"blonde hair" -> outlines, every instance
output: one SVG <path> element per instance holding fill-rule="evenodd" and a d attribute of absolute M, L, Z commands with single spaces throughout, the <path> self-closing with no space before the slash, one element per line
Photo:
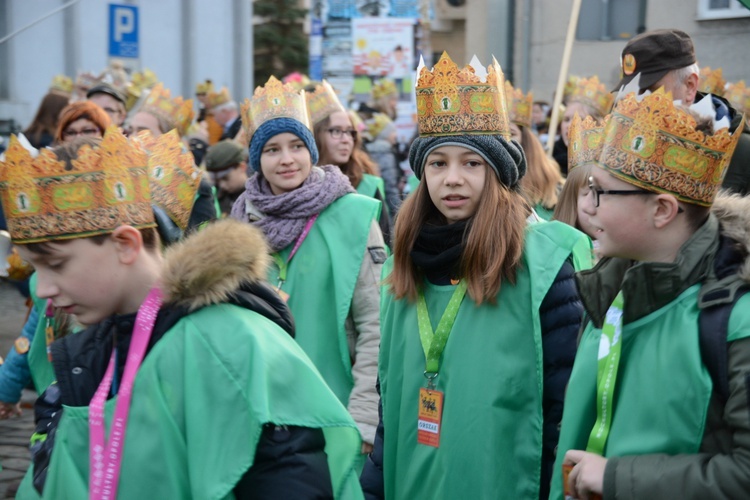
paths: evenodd
<path fill-rule="evenodd" d="M 526 126 L 519 126 L 521 133 L 521 145 L 526 155 L 527 167 L 526 175 L 520 180 L 520 185 L 532 206 L 540 204 L 545 208 L 554 209 L 558 203 L 559 191 L 564 182 L 558 163 L 547 156 L 539 139 Z"/>
<path fill-rule="evenodd" d="M 581 230 L 578 219 L 578 197 L 580 189 L 588 186 L 589 180 L 592 170 L 592 165 L 582 165 L 570 170 L 560 195 L 554 211 L 552 219 L 559 221 Z"/>

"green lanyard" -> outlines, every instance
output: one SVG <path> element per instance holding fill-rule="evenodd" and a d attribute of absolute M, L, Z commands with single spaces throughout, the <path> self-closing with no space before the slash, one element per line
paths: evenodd
<path fill-rule="evenodd" d="M 438 376 L 439 361 L 446 344 L 456 318 L 458 311 L 467 289 L 466 281 L 461 280 L 454 292 L 444 312 L 434 333 L 431 324 L 423 291 L 419 292 L 417 307 L 418 323 L 420 338 L 426 361 L 425 376 L 428 380 L 428 388 L 434 388 L 434 379 Z"/>
<path fill-rule="evenodd" d="M 600 340 L 597 379 L 597 419 L 590 435 L 586 451 L 598 454 L 603 456 L 605 446 L 611 426 L 613 414 L 615 388 L 621 355 L 622 339 L 622 321 L 624 298 L 621 290 L 617 295 L 607 312 Z"/>

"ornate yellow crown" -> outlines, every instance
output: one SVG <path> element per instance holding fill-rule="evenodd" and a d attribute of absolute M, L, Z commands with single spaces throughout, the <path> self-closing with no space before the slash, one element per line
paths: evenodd
<path fill-rule="evenodd" d="M 304 89 L 298 91 L 288 84 L 283 84 L 272 75 L 264 86 L 256 88 L 252 99 L 246 99 L 241 107 L 242 122 L 246 130 L 246 137 L 251 138 L 254 132 L 265 122 L 272 119 L 285 117 L 295 119 L 311 129 Z"/>
<path fill-rule="evenodd" d="M 567 80 L 564 87 L 563 92 L 563 102 L 567 102 L 569 98 L 575 91 L 577 82 L 580 78 L 580 77 L 574 75 L 570 75 Z"/>
<path fill-rule="evenodd" d="M 146 89 L 154 87 L 159 81 L 155 73 L 151 69 L 144 68 L 141 72 L 137 72 L 133 74 L 131 79 L 131 83 L 138 88 L 142 89 Z"/>
<path fill-rule="evenodd" d="M 420 136 L 444 136 L 470 134 L 500 134 L 507 138 L 510 137 L 506 97 L 504 90 L 504 76 L 499 64 L 494 58 L 492 64 L 487 67 L 487 75 L 485 81 L 475 74 L 475 70 L 470 64 L 460 70 L 445 51 L 431 71 L 422 66 L 419 73 L 416 89 L 418 128 Z"/>
<path fill-rule="evenodd" d="M 579 102 L 588 106 L 598 111 L 600 115 L 604 116 L 609 112 L 614 101 L 614 95 L 609 92 L 604 84 L 600 82 L 597 76 L 589 78 L 577 78 L 571 93 L 566 102 L 567 103 Z"/>
<path fill-rule="evenodd" d="M 368 135 L 374 140 L 392 121 L 386 114 L 382 113 L 375 113 L 371 119 L 367 120 L 366 126 Z"/>
<path fill-rule="evenodd" d="M 519 126 L 531 127 L 532 119 L 533 95 L 530 91 L 526 96 L 520 89 L 515 89 L 507 80 L 505 83 L 505 91 L 509 113 L 509 120 Z"/>
<path fill-rule="evenodd" d="M 372 88 L 372 94 L 374 99 L 379 99 L 383 97 L 390 96 L 396 96 L 399 94 L 398 90 L 394 81 L 389 79 L 383 78 L 378 81 Z"/>
<path fill-rule="evenodd" d="M 53 79 L 49 89 L 49 93 L 55 93 L 69 98 L 72 93 L 73 89 L 73 81 L 71 78 L 64 75 L 56 75 Z"/>
<path fill-rule="evenodd" d="M 726 82 L 723 77 L 722 72 L 722 68 L 718 68 L 714 71 L 709 67 L 705 67 L 700 70 L 699 91 L 719 96 L 724 96 Z"/>
<path fill-rule="evenodd" d="M 325 79 L 321 84 L 315 86 L 315 91 L 311 93 L 309 92 L 305 93 L 306 100 L 311 122 L 313 126 L 326 118 L 336 112 L 347 111 L 338 98 L 334 89 Z M 292 84 L 285 84 L 287 88 L 298 91 Z"/>
<path fill-rule="evenodd" d="M 570 171 L 579 166 L 594 164 L 598 164 L 601 155 L 603 144 L 603 126 L 599 124 L 593 117 L 589 116 L 583 119 L 576 113 L 572 120 L 569 128 L 568 169 Z"/>
<path fill-rule="evenodd" d="M 741 113 L 750 113 L 750 87 L 746 87 L 744 80 L 733 84 L 731 82 L 728 86 L 725 96 L 727 99 L 736 110 Z"/>
<path fill-rule="evenodd" d="M 200 171 L 195 165 L 193 155 L 185 146 L 176 130 L 172 130 L 154 139 L 149 131 L 142 131 L 136 136 L 136 140 L 141 144 L 148 154 L 148 167 L 149 183 L 153 202 L 164 210 L 179 228 L 186 230 L 201 178 Z"/>
<path fill-rule="evenodd" d="M 684 202 L 710 207 L 720 186 L 743 127 L 739 127 L 733 136 L 725 127 L 710 136 L 696 130 L 696 121 L 690 112 L 674 106 L 671 93 L 666 93 L 661 89 L 640 99 L 635 93 L 630 93 L 619 101 L 604 126 L 604 142 L 600 162 L 609 172 L 627 182 L 651 191 L 671 194 Z"/>
<path fill-rule="evenodd" d="M 217 93 L 218 92 L 209 91 L 206 98 L 206 108 L 211 109 L 226 103 L 232 100 L 229 91 L 226 87 L 222 87 L 221 91 Z"/>
<path fill-rule="evenodd" d="M 184 101 L 182 97 L 178 96 L 172 99 L 170 91 L 164 88 L 162 83 L 158 83 L 152 88 L 141 109 L 141 110 L 153 112 L 167 120 L 175 126 L 180 136 L 185 135 L 194 117 L 193 100 L 191 99 Z"/>
<path fill-rule="evenodd" d="M 200 82 L 196 85 L 195 94 L 207 94 L 214 91 L 212 80 L 206 78 L 205 82 Z"/>
<path fill-rule="evenodd" d="M 35 159 L 22 146 L 16 137 L 12 136 L 4 161 L 0 163 L 0 195 L 13 242 L 21 244 L 83 237 L 109 233 L 122 224 L 142 228 L 155 226 L 151 205 L 151 199 L 146 168 L 147 158 L 142 149 L 127 140 L 115 126 L 109 126 L 99 146 L 95 148 L 85 145 L 79 149 L 77 159 L 71 161 L 69 170 L 65 162 L 57 160 L 53 150 L 44 148 Z"/>

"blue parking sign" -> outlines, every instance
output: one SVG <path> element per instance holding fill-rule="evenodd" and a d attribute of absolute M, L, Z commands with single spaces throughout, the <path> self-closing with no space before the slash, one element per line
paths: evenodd
<path fill-rule="evenodd" d="M 138 35 L 138 6 L 127 5 L 109 4 L 109 57 L 135 58 L 139 58 Z"/>

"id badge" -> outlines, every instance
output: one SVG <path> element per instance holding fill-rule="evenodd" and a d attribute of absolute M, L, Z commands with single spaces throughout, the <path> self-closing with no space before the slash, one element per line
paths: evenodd
<path fill-rule="evenodd" d="M 568 485 L 568 480 L 570 473 L 575 466 L 571 464 L 563 464 L 562 469 L 562 474 L 564 490 L 564 496 L 565 500 L 574 500 L 575 497 L 573 497 Z M 592 500 L 602 500 L 602 496 L 597 494 L 593 493 L 588 496 Z"/>
<path fill-rule="evenodd" d="M 438 448 L 439 444 L 443 402 L 444 395 L 443 392 L 425 388 L 420 388 L 419 397 L 418 424 L 418 443 Z"/>
<path fill-rule="evenodd" d="M 284 291 L 279 287 L 275 287 L 274 289 L 284 302 L 287 304 L 290 297 L 290 295 Z"/>

